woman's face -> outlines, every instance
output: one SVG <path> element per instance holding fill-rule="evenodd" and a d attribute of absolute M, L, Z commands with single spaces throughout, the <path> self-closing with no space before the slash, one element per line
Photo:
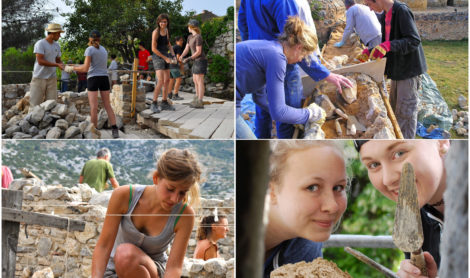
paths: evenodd
<path fill-rule="evenodd" d="M 289 238 L 302 237 L 314 241 L 324 241 L 328 239 L 335 225 L 339 221 L 347 206 L 346 188 L 347 182 L 345 164 L 340 154 L 334 148 L 327 146 L 319 146 L 291 152 L 285 163 L 285 168 L 280 178 L 280 185 L 273 185 L 271 197 L 271 205 L 278 215 L 278 228 L 282 229 L 281 233 L 286 234 Z"/>
<path fill-rule="evenodd" d="M 164 29 L 167 28 L 168 21 L 167 19 L 163 19 L 158 23 L 160 27 L 160 28 Z"/>
<path fill-rule="evenodd" d="M 286 56 L 288 64 L 294 64 L 299 62 L 303 60 L 307 55 L 302 46 L 303 45 L 297 44 L 297 45 L 290 47 L 287 48 L 289 49 Z"/>
<path fill-rule="evenodd" d="M 390 140 L 385 141 L 381 140 L 372 140 L 361 146 L 360 154 L 362 163 L 366 166 L 371 183 L 384 195 L 388 198 L 396 202 L 398 198 L 399 184 L 402 167 L 405 162 L 411 163 L 414 169 L 416 180 L 419 206 L 421 207 L 428 203 L 434 203 L 440 201 L 442 197 L 441 195 L 445 187 L 445 173 L 443 156 L 449 147 L 449 140 L 408 140 L 404 141 Z"/>
<path fill-rule="evenodd" d="M 157 186 L 157 191 L 158 195 L 157 196 L 160 200 L 162 208 L 166 211 L 171 211 L 172 207 L 183 200 L 191 187 L 191 185 L 184 182 L 178 181 L 172 181 L 162 178 L 157 177 L 155 181 L 154 177 L 154 182 Z"/>
<path fill-rule="evenodd" d="M 212 225 L 212 230 L 213 236 L 214 234 L 217 239 L 221 239 L 226 237 L 228 230 L 229 232 L 228 224 L 228 220 L 225 218 L 220 218 L 219 222 Z"/>

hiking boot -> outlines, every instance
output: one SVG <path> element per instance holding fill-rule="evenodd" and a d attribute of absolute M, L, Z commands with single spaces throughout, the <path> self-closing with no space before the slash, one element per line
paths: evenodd
<path fill-rule="evenodd" d="M 161 108 L 162 112 L 164 110 L 175 111 L 175 109 L 171 104 L 166 101 L 162 101 L 161 106 Z"/>
<path fill-rule="evenodd" d="M 175 94 L 172 99 L 173 100 L 183 100 L 184 98 L 179 96 L 178 94 Z"/>
<path fill-rule="evenodd" d="M 173 99 L 173 93 L 169 93 L 168 96 L 169 99 Z"/>
<path fill-rule="evenodd" d="M 119 130 L 116 128 L 112 128 L 112 134 L 113 138 L 117 139 L 118 137 L 119 139 Z"/>
<path fill-rule="evenodd" d="M 200 100 L 198 98 L 194 104 L 190 104 L 191 109 L 192 108 L 203 109 L 204 107 L 203 100 Z"/>
<path fill-rule="evenodd" d="M 195 96 L 191 102 L 189 104 L 190 107 L 193 107 L 191 106 L 196 104 L 198 100 L 197 96 Z"/>
<path fill-rule="evenodd" d="M 150 110 L 154 113 L 160 113 L 161 111 L 158 106 L 158 101 L 154 101 L 154 103 L 153 101 L 150 107 Z"/>

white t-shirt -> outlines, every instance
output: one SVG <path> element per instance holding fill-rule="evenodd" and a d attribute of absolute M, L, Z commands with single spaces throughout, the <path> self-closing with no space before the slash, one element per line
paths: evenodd
<path fill-rule="evenodd" d="M 56 63 L 56 58 L 61 56 L 61 52 L 59 44 L 53 40 L 52 44 L 47 41 L 45 38 L 35 43 L 34 48 L 34 54 L 44 54 L 44 59 L 50 62 Z M 46 79 L 56 76 L 56 67 L 52 67 L 39 65 L 37 59 L 36 60 L 34 66 L 33 77 L 37 78 Z"/>

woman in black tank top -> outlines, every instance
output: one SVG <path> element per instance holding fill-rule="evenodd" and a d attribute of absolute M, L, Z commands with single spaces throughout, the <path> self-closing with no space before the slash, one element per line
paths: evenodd
<path fill-rule="evenodd" d="M 170 75 L 169 64 L 174 62 L 174 53 L 170 41 L 169 27 L 170 23 L 169 18 L 167 14 L 160 14 L 157 18 L 157 27 L 152 34 L 152 50 L 153 54 L 152 56 L 157 79 L 158 81 L 155 87 L 153 97 L 153 101 L 150 108 L 154 113 L 158 113 L 162 110 L 175 110 L 173 106 L 167 102 L 167 98 L 170 91 L 169 84 Z M 158 106 L 158 96 L 163 88 L 162 97 L 162 102 L 160 108 Z"/>

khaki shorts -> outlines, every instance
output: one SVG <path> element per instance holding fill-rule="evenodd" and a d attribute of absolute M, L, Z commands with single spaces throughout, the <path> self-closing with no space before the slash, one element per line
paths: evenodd
<path fill-rule="evenodd" d="M 37 78 L 33 77 L 31 81 L 30 92 L 30 107 L 36 106 L 40 104 L 46 100 L 52 100 L 50 99 L 57 100 L 57 77 L 53 77 L 46 79 Z"/>

